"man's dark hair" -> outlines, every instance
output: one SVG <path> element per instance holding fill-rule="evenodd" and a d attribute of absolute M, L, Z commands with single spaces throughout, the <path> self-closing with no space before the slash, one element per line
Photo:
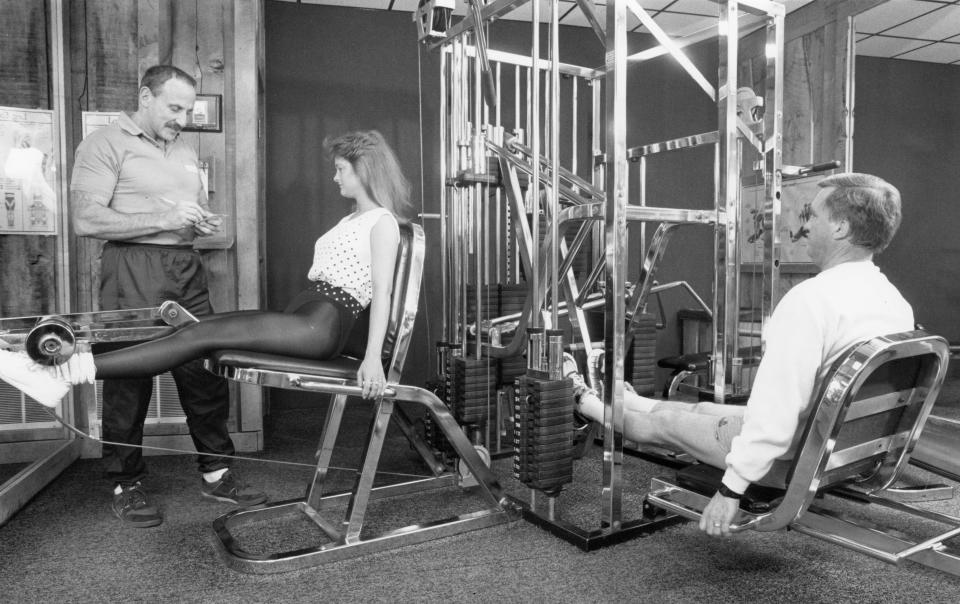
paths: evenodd
<path fill-rule="evenodd" d="M 140 84 L 140 89 L 145 87 L 150 89 L 151 93 L 155 95 L 159 94 L 165 82 L 172 78 L 176 78 L 188 83 L 191 87 L 196 88 L 196 80 L 191 76 L 182 70 L 172 65 L 156 65 L 147 69 L 143 75 Z"/>

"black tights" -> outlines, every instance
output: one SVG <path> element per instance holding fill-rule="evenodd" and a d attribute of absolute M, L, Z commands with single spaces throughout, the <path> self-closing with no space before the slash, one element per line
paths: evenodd
<path fill-rule="evenodd" d="M 167 336 L 115 351 L 95 355 L 96 379 L 147 377 L 158 374 L 220 349 L 231 349 L 293 356 L 324 361 L 339 355 L 341 346 L 341 311 L 329 301 L 313 299 L 291 312 L 247 311 L 202 316 L 198 323 L 190 324 Z"/>

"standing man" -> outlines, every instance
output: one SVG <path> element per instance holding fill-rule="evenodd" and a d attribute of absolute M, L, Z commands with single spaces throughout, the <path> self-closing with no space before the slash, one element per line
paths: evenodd
<path fill-rule="evenodd" d="M 195 316 L 212 314 L 206 277 L 199 253 L 192 248 L 193 238 L 218 232 L 222 220 L 209 212 L 196 152 L 178 136 L 194 106 L 196 82 L 190 75 L 171 65 L 157 65 L 146 70 L 140 83 L 137 110 L 132 114 L 122 113 L 116 123 L 92 133 L 78 146 L 70 190 L 71 215 L 76 234 L 106 240 L 101 257 L 100 305 L 103 310 L 152 307 L 173 299 Z M 267 496 L 240 483 L 225 458 L 212 455 L 232 455 L 235 450 L 228 431 L 229 401 L 226 381 L 205 371 L 198 360 L 172 370 L 202 473 L 201 492 L 206 497 L 247 507 L 265 502 Z M 125 524 L 136 527 L 157 526 L 163 521 L 159 510 L 150 503 L 140 483 L 147 473 L 140 448 L 103 445 L 106 474 L 114 486 L 112 510 Z M 103 440 L 140 446 L 153 385 L 151 379 L 120 379 L 103 381 Z"/>

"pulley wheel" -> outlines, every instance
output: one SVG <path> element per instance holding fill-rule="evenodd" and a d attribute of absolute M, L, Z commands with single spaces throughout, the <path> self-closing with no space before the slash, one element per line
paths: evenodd
<path fill-rule="evenodd" d="M 74 332 L 69 322 L 58 316 L 48 316 L 40 319 L 37 324 L 28 334 L 25 344 L 25 349 L 32 360 L 44 365 L 58 365 L 64 363 L 74 352 L 76 348 L 76 340 Z"/>
<path fill-rule="evenodd" d="M 467 488 L 479 485 L 479 483 L 465 462 L 461 459 L 458 463 L 458 472 L 461 478 L 460 483 L 460 487 Z M 489 468 L 491 461 L 491 456 L 488 450 L 482 445 L 474 445 L 474 448 L 484 464 Z"/>

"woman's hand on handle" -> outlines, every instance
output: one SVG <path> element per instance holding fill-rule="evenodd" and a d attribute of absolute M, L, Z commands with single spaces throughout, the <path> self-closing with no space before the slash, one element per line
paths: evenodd
<path fill-rule="evenodd" d="M 358 383 L 362 389 L 362 394 L 363 398 L 370 399 L 376 398 L 382 395 L 386 387 L 386 382 L 381 360 L 379 358 L 365 358 L 360 367 L 357 373 L 357 379 Z"/>

